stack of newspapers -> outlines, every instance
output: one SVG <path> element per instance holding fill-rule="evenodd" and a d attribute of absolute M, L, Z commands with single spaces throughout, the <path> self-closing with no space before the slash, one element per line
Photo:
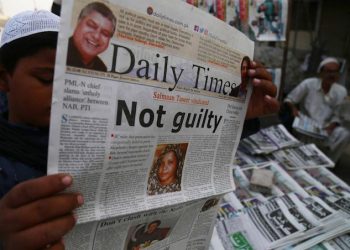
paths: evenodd
<path fill-rule="evenodd" d="M 313 144 L 303 144 L 293 137 L 282 125 L 268 127 L 241 141 L 236 154 L 235 163 L 232 173 L 236 186 L 236 190 L 225 195 L 220 206 L 217 217 L 217 222 L 211 243 L 211 249 L 329 249 L 350 249 L 349 235 L 350 229 L 350 187 L 327 168 L 334 167 L 334 163 Z M 250 184 L 254 169 L 264 169 L 272 172 L 274 177 L 270 193 L 257 192 Z"/>
<path fill-rule="evenodd" d="M 271 159 L 277 161 L 285 168 L 291 170 L 295 170 L 301 168 L 330 167 L 334 167 L 334 163 L 321 151 L 317 148 L 315 144 L 308 144 L 292 148 L 288 148 L 281 150 L 276 151 L 272 153 Z"/>
<path fill-rule="evenodd" d="M 303 144 L 287 131 L 287 130 L 283 125 L 279 124 L 279 125 L 272 126 L 261 130 L 257 133 L 250 136 L 242 140 L 239 145 L 235 158 L 236 159 L 235 163 L 243 168 L 247 168 L 261 165 L 269 161 L 277 161 L 285 170 L 292 170 L 322 167 L 334 167 L 334 163 L 314 144 Z"/>
<path fill-rule="evenodd" d="M 237 186 L 236 190 L 225 195 L 220 206 L 217 222 L 211 242 L 211 249 L 313 249 L 349 249 L 350 215 L 350 187 L 324 167 L 309 169 L 301 169 L 294 171 L 286 171 L 276 162 L 269 163 L 251 168 L 242 168 L 236 165 L 233 169 L 233 176 Z M 271 194 L 256 193 L 250 189 L 249 182 L 253 168 L 264 168 L 274 172 L 275 179 Z"/>
<path fill-rule="evenodd" d="M 251 154 L 268 154 L 272 152 L 283 148 L 295 146 L 300 144 L 300 141 L 290 134 L 287 130 L 282 124 L 277 125 L 262 129 L 257 133 L 250 136 L 242 140 L 240 144 L 241 147 Z"/>

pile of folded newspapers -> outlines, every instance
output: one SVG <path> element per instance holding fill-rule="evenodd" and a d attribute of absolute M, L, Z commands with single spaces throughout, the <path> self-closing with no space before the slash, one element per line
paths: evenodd
<path fill-rule="evenodd" d="M 334 167 L 334 163 L 320 150 L 313 144 L 303 144 L 287 131 L 287 129 L 282 125 L 275 125 L 261 130 L 257 133 L 246 138 L 241 141 L 236 154 L 236 164 L 243 168 L 248 167 L 258 166 L 270 161 L 276 161 L 284 168 L 290 170 L 296 170 L 302 168 L 329 167 Z"/>
<path fill-rule="evenodd" d="M 225 195 L 220 206 L 210 248 L 215 249 L 299 249 L 350 249 L 350 187 L 327 168 L 334 166 L 333 162 L 326 156 L 313 144 L 304 145 L 294 138 L 281 124 L 263 130 L 256 134 L 244 139 L 236 154 L 236 164 L 233 168 L 232 173 L 236 186 L 236 190 Z M 260 193 L 256 186 L 259 180 L 264 187 Z M 267 176 L 273 176 L 272 181 L 267 181 Z M 260 173 L 262 178 L 257 177 Z"/>

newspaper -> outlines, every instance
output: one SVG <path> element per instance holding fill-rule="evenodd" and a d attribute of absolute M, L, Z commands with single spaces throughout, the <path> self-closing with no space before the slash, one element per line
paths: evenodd
<path fill-rule="evenodd" d="M 222 248 L 226 250 L 235 249 L 245 249 L 264 250 L 268 249 L 269 245 L 269 241 L 263 237 L 250 218 L 246 211 L 239 216 L 220 221 L 217 223 L 215 228 L 219 237 Z M 216 243 L 211 243 L 211 245 L 218 246 L 220 244 Z"/>
<path fill-rule="evenodd" d="M 334 238 L 323 243 L 324 244 L 326 249 L 339 250 L 343 250 L 350 249 L 350 234 L 348 233 L 347 233 Z"/>
<path fill-rule="evenodd" d="M 296 249 L 307 249 L 316 245 L 314 249 L 318 249 L 316 244 L 328 247 L 320 249 L 348 249 L 340 239 L 336 240 L 343 248 L 338 247 L 338 245 L 329 246 L 330 239 L 347 233 L 350 213 L 350 205 L 349 186 L 326 168 L 331 161 L 313 145 L 296 145 L 273 152 L 267 155 L 258 155 L 258 159 L 265 158 L 276 160 L 263 164 L 259 164 L 259 160 L 255 161 L 256 155 L 250 155 L 245 147 L 239 151 L 235 161 L 241 165 L 234 168 L 233 174 L 236 185 L 236 190 L 225 195 L 219 209 L 218 220 L 211 243 L 212 249 L 273 249 L 277 250 Z M 269 195 L 252 191 L 249 185 L 253 170 L 266 168 L 274 173 L 274 181 Z M 266 208 L 277 208 L 285 225 L 298 225 L 297 230 L 287 235 L 277 235 L 287 229 L 281 225 L 276 228 L 274 223 L 268 215 L 271 211 Z M 293 163 L 297 166 L 291 170 L 286 171 L 285 162 Z M 301 169 L 300 166 L 312 166 L 316 168 Z M 284 159 L 278 159 L 277 155 L 281 156 L 280 152 L 283 152 Z M 255 144 L 261 146 L 260 142 Z"/>
<path fill-rule="evenodd" d="M 241 206 L 246 207 L 250 207 L 261 204 L 267 201 L 267 197 L 260 193 L 256 192 L 250 190 L 249 187 L 250 182 L 249 179 L 239 167 L 235 167 L 233 171 L 233 175 L 236 186 L 236 190 L 233 192 L 229 193 L 225 195 L 225 200 L 230 201 L 232 202 L 230 203 L 236 210 L 240 209 Z M 236 200 L 239 200 L 240 203 L 236 204 Z M 232 196 L 231 198 L 229 197 Z"/>
<path fill-rule="evenodd" d="M 234 163 L 241 167 L 243 169 L 254 168 L 254 167 L 263 165 L 267 164 L 270 160 L 269 158 L 264 155 L 252 155 L 248 153 L 247 153 L 239 146 L 236 152 L 235 157 L 235 161 Z"/>
<path fill-rule="evenodd" d="M 309 144 L 305 145 L 302 145 L 298 147 L 284 149 L 273 152 L 272 156 L 274 160 L 279 162 L 285 169 L 290 170 L 294 170 L 307 168 L 330 167 L 334 167 L 335 164 L 320 150 L 316 146 L 315 144 Z"/>
<path fill-rule="evenodd" d="M 312 177 L 309 173 L 302 169 L 295 171 L 290 171 L 288 172 L 293 179 L 309 194 L 315 196 L 322 198 L 326 196 L 334 195 L 333 194 L 333 192 L 332 192 L 326 187 L 316 179 Z"/>
<path fill-rule="evenodd" d="M 234 184 L 228 165 L 233 163 L 234 154 L 238 145 L 246 111 L 252 89 L 250 84 L 246 87 L 245 77 L 241 82 L 241 65 L 245 65 L 247 57 L 253 58 L 254 44 L 240 32 L 217 19 L 183 2 L 152 0 L 143 1 L 129 0 L 112 0 L 104 2 L 117 18 L 116 30 L 105 52 L 99 56 L 106 65 L 106 72 L 75 67 L 66 65 L 69 39 L 75 28 L 79 13 L 91 0 L 63 1 L 62 10 L 62 23 L 57 52 L 61 56 L 57 57 L 53 95 L 49 150 L 48 173 L 64 172 L 69 173 L 75 178 L 71 191 L 80 191 L 86 200 L 84 206 L 77 211 L 80 223 L 106 219 L 178 204 L 232 191 Z M 173 182 L 166 185 L 159 180 L 163 158 L 170 153 L 178 162 Z M 199 32 L 203 27 L 208 31 Z"/>
<path fill-rule="evenodd" d="M 253 169 L 242 169 L 238 166 L 234 167 L 233 174 L 234 179 L 236 184 L 236 189 L 234 192 L 230 192 L 224 195 L 224 203 L 219 206 L 221 206 L 218 217 L 221 219 L 229 218 L 236 215 L 240 210 L 262 204 L 267 202 L 271 198 L 279 196 L 283 196 L 291 193 L 295 193 L 304 198 L 309 197 L 309 194 L 286 172 L 276 163 L 270 161 L 270 163 L 256 168 L 267 169 L 274 173 L 274 180 L 273 185 L 271 189 L 271 194 L 264 194 L 254 191 L 250 190 L 250 180 Z"/>
<path fill-rule="evenodd" d="M 350 233 L 346 233 L 344 234 L 329 240 L 325 241 L 322 242 L 316 245 L 309 248 L 311 250 L 320 250 L 318 249 L 327 250 L 346 250 L 350 249 Z"/>
<path fill-rule="evenodd" d="M 272 141 L 272 142 L 278 146 L 278 148 L 282 148 L 294 146 L 300 144 L 299 140 L 297 140 L 294 136 L 290 134 L 286 128 L 281 124 L 276 125 L 272 126 L 265 128 L 261 130 L 260 131 L 268 136 Z"/>
<path fill-rule="evenodd" d="M 350 213 L 350 198 L 348 197 L 343 197 L 336 195 L 331 195 L 333 196 L 329 196 L 323 197 L 323 199 L 329 206 L 343 214 L 344 217 L 349 217 Z"/>
<path fill-rule="evenodd" d="M 292 199 L 294 204 L 303 204 L 305 209 L 300 210 L 305 217 L 307 209 L 313 216 L 317 223 L 316 224 L 314 219 L 313 225 L 314 223 L 315 227 L 309 230 L 307 230 L 303 236 L 299 237 L 298 241 L 301 242 L 306 239 L 309 240 L 316 235 L 321 235 L 315 238 L 322 239 L 326 239 L 329 231 L 333 231 L 335 228 L 340 227 L 349 223 L 348 219 L 350 214 L 350 200 L 345 198 L 334 195 L 320 197 L 312 196 L 308 198 L 299 200 L 299 198 L 294 194 L 287 195 Z M 295 242 L 288 242 L 287 245 L 291 246 L 295 245 Z M 290 248 L 294 250 L 294 247 Z M 335 237 L 336 235 L 331 236 Z"/>
<path fill-rule="evenodd" d="M 292 126 L 295 130 L 303 134 L 311 136 L 320 139 L 326 139 L 327 136 L 328 138 L 328 132 L 324 129 L 323 124 L 319 124 L 317 121 L 313 120 L 309 117 L 308 116 L 301 113 L 301 114 L 294 119 Z"/>
<path fill-rule="evenodd" d="M 242 140 L 240 145 L 244 150 L 253 154 L 268 154 L 279 149 L 295 146 L 300 144 L 300 141 L 296 139 L 293 135 L 291 135 L 283 125 L 279 124 L 277 125 L 271 126 L 267 128 L 262 129 L 257 133 L 250 136 Z"/>
<path fill-rule="evenodd" d="M 278 247 L 292 240 L 295 241 L 302 235 L 304 231 L 308 229 L 305 225 L 308 223 L 314 227 L 314 223 L 317 226 L 317 222 L 308 211 L 302 211 L 303 215 L 295 210 L 289 208 L 281 201 L 272 200 L 264 204 L 248 208 L 240 213 L 239 216 L 220 221 L 215 225 L 219 236 L 225 249 L 238 249 L 243 246 L 236 244 L 243 244 L 250 247 L 245 249 L 269 249 Z M 306 222 L 307 215 L 305 216 L 308 213 L 309 217 L 309 221 Z M 303 220 L 299 217 L 302 216 Z"/>
<path fill-rule="evenodd" d="M 232 205 L 231 201 L 229 202 L 223 202 L 221 203 L 218 211 L 217 218 L 218 220 L 222 220 L 236 216 L 241 211 L 236 209 L 236 207 Z M 235 205 L 240 209 L 244 209 L 243 205 L 241 204 L 237 198 L 236 203 L 240 205 Z M 227 198 L 226 196 L 226 195 L 224 196 Z M 225 199 L 226 198 L 222 199 L 225 200 Z M 228 197 L 230 198 L 232 197 Z"/>
<path fill-rule="evenodd" d="M 213 232 L 209 247 L 209 250 L 225 250 L 225 249 L 219 236 L 217 230 L 215 226 Z"/>
<path fill-rule="evenodd" d="M 326 241 L 332 239 L 336 237 L 350 232 L 350 221 L 347 219 L 345 219 L 344 224 L 334 228 L 331 230 L 327 232 L 316 237 L 310 239 L 296 246 L 294 246 L 290 249 L 299 250 L 304 250 L 312 248 L 314 246 L 315 246 L 323 241 Z M 349 248 L 344 248 L 347 249 Z"/>
<path fill-rule="evenodd" d="M 263 204 L 250 207 L 240 211 L 233 216 L 218 221 L 216 225 L 217 235 L 213 235 L 215 245 L 219 245 L 216 241 L 219 236 L 223 249 L 241 249 L 239 243 L 250 247 L 242 249 L 289 249 L 289 247 L 308 239 L 327 232 L 338 226 L 343 225 L 346 221 L 343 216 L 333 209 L 320 199 L 312 196 L 302 199 L 297 194 L 291 193 L 290 194 L 273 198 Z"/>
<path fill-rule="evenodd" d="M 269 162 L 271 163 L 258 167 L 261 169 L 266 169 L 272 171 L 274 175 L 274 179 L 272 188 L 271 189 L 271 195 L 267 195 L 266 198 L 269 198 L 273 196 L 282 196 L 286 194 L 292 193 L 296 193 L 301 197 L 307 197 L 309 196 L 305 190 L 282 168 L 275 162 Z M 250 179 L 252 174 L 252 169 L 244 169 L 243 172 L 247 179 Z"/>
<path fill-rule="evenodd" d="M 271 195 L 254 192 L 249 189 L 249 180 L 252 174 L 253 168 L 246 168 L 234 167 L 233 174 L 236 185 L 236 190 L 225 195 L 220 206 L 216 228 L 212 237 L 211 245 L 212 249 L 282 249 L 293 249 L 304 241 L 317 244 L 324 240 L 329 239 L 329 232 L 333 232 L 335 228 L 342 227 L 347 223 L 350 213 L 350 199 L 345 195 L 348 186 L 332 174 L 329 174 L 332 184 L 328 181 L 328 186 L 325 186 L 325 179 L 319 176 L 326 175 L 330 171 L 323 167 L 314 169 L 291 171 L 286 172 L 275 161 L 255 168 L 266 168 L 274 173 L 274 184 L 271 190 Z M 277 223 L 271 214 L 275 210 L 280 215 L 279 220 L 283 225 Z M 327 187 L 334 187 L 334 183 L 338 183 L 336 193 Z M 315 178 L 306 171 L 313 171 Z M 331 234 L 333 238 L 339 234 Z M 316 243 L 311 240 L 316 238 Z M 292 225 L 295 230 L 291 231 Z"/>
<path fill-rule="evenodd" d="M 146 249 L 206 249 L 209 244 L 210 236 L 214 227 L 215 217 L 220 197 L 212 197 L 197 201 L 154 210 L 118 217 L 112 217 L 108 219 L 79 224 L 68 235 L 65 239 L 65 245 L 66 249 L 118 249 L 123 250 Z"/>
<path fill-rule="evenodd" d="M 317 217 L 314 216 L 312 212 L 305 207 L 296 195 L 291 193 L 282 197 L 275 198 L 275 202 L 282 203 L 281 206 L 286 206 L 291 215 L 301 224 L 304 226 L 303 234 L 302 234 L 296 239 L 294 238 L 283 242 L 278 248 L 284 249 L 287 246 L 295 244 L 295 242 L 299 242 L 317 235 L 326 230 L 324 228 L 328 228 L 326 224 L 319 221 Z"/>
<path fill-rule="evenodd" d="M 342 180 L 334 174 L 329 170 L 327 168 L 321 167 L 322 168 L 318 168 L 308 169 L 306 170 L 312 177 L 316 179 L 323 185 L 335 194 L 346 197 L 350 198 L 350 187 Z"/>

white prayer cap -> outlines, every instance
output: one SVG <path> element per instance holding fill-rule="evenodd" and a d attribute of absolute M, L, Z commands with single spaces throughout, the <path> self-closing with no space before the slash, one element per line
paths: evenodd
<path fill-rule="evenodd" d="M 327 57 L 321 61 L 318 67 L 317 72 L 320 73 L 321 71 L 322 67 L 329 63 L 335 63 L 339 65 L 341 64 L 339 62 L 336 58 L 332 57 Z"/>
<path fill-rule="evenodd" d="M 44 10 L 37 11 L 25 11 L 18 14 L 14 16 L 7 21 L 5 25 L 0 44 L 0 48 L 6 44 L 11 42 L 17 39 L 21 38 L 38 33 L 51 31 L 55 32 L 59 32 L 60 22 L 60 17 L 48 11 Z"/>

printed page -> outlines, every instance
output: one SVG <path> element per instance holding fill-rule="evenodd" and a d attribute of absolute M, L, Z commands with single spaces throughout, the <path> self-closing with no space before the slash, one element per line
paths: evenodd
<path fill-rule="evenodd" d="M 346 197 L 350 198 L 350 187 L 342 180 L 334 174 L 329 170 L 326 168 L 322 167 L 320 168 L 308 169 L 306 170 L 308 174 L 310 174 L 313 178 L 317 179 L 320 183 L 326 187 L 335 194 Z"/>
<path fill-rule="evenodd" d="M 277 150 L 288 147 L 293 147 L 299 145 L 300 141 L 296 139 L 293 135 L 291 135 L 283 125 L 279 124 L 280 125 L 271 126 L 267 128 L 262 129 L 258 132 L 248 137 L 243 139 L 240 144 L 240 149 L 241 149 L 252 154 L 268 154 Z"/>
<path fill-rule="evenodd" d="M 285 169 L 290 170 L 294 170 L 311 168 L 330 167 L 334 167 L 334 163 L 320 150 L 316 146 L 315 144 L 309 144 L 305 145 L 302 145 L 298 147 L 284 149 L 273 152 L 272 154 L 275 160 L 279 162 Z"/>
<path fill-rule="evenodd" d="M 150 249 L 169 249 L 173 250 L 180 249 L 208 249 L 212 232 L 214 227 L 216 213 L 221 196 L 215 196 L 209 198 L 162 208 L 120 217 L 113 217 L 103 220 L 78 224 L 65 238 L 65 245 L 66 249 L 82 249 L 87 250 L 110 249 L 119 250 Z"/>
<path fill-rule="evenodd" d="M 321 139 L 325 139 L 329 136 L 327 132 L 324 128 L 323 124 L 320 124 L 307 116 L 303 114 L 300 114 L 299 117 L 296 117 L 293 122 L 293 128 L 299 132 L 307 135 Z"/>
<path fill-rule="evenodd" d="M 314 178 L 304 170 L 300 169 L 295 171 L 290 171 L 288 172 L 293 179 L 309 194 L 315 196 L 322 198 L 323 197 L 333 195 L 333 193 L 323 185 L 316 179 Z"/>
<path fill-rule="evenodd" d="M 86 202 L 78 212 L 79 223 L 109 218 L 177 204 L 228 192 L 235 188 L 229 166 L 232 162 L 240 137 L 248 104 L 252 89 L 247 77 L 247 66 L 253 55 L 254 45 L 246 36 L 228 25 L 192 6 L 180 1 L 143 0 L 109 0 L 102 3 L 89 0 L 63 1 L 62 10 L 62 25 L 59 37 L 54 83 L 49 150 L 48 173 L 64 172 L 69 173 L 75 178 L 71 191 L 81 191 Z M 103 10 L 103 15 L 94 10 L 96 4 Z"/>

